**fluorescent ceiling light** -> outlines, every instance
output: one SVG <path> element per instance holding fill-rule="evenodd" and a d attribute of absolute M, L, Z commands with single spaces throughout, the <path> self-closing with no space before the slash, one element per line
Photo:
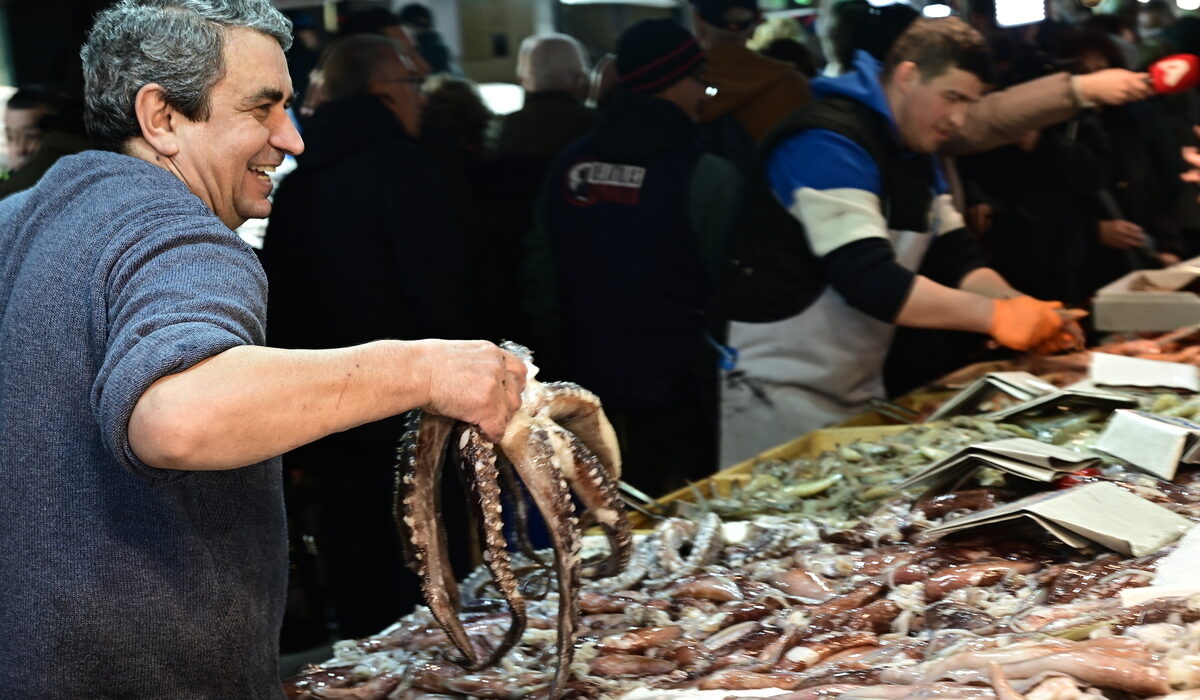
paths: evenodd
<path fill-rule="evenodd" d="M 951 16 L 951 8 L 947 5 L 938 3 L 928 5 L 923 8 L 922 12 L 925 17 L 934 18 L 941 18 Z"/>
<path fill-rule="evenodd" d="M 997 0 L 996 5 L 995 17 L 997 25 L 1001 27 L 1010 27 L 1031 24 L 1045 20 L 1045 9 L 1044 0 Z"/>

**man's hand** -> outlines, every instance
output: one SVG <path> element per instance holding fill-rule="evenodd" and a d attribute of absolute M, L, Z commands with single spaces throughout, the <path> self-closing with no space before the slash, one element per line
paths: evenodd
<path fill-rule="evenodd" d="M 1181 262 L 1181 258 L 1177 254 L 1166 252 L 1162 252 L 1157 255 L 1159 260 L 1164 267 L 1170 267 L 1178 264 Z"/>
<path fill-rule="evenodd" d="M 1195 183 L 1200 183 L 1200 150 L 1195 146 L 1184 146 L 1182 149 L 1182 157 L 1191 168 L 1187 171 L 1182 173 L 1180 177 L 1185 181 Z M 1194 126 L 1193 129 L 1197 136 L 1200 137 L 1200 126 Z"/>
<path fill-rule="evenodd" d="M 1149 98 L 1155 94 L 1147 73 L 1140 73 L 1118 68 L 1111 68 L 1076 77 L 1080 97 L 1086 102 L 1093 104 L 1114 106 Z"/>
<path fill-rule="evenodd" d="M 1099 224 L 1098 231 L 1101 243 L 1108 247 L 1119 249 L 1139 248 L 1146 243 L 1146 236 L 1141 226 L 1125 220 L 1101 220 Z"/>
<path fill-rule="evenodd" d="M 1054 354 L 1070 350 L 1083 350 L 1086 346 L 1086 339 L 1078 321 L 1088 315 L 1086 311 L 1079 309 L 1060 309 L 1056 310 L 1063 322 L 1063 328 L 1059 333 L 1034 347 L 1031 352 L 1038 354 Z"/>
<path fill-rule="evenodd" d="M 1055 346 L 1071 334 L 1071 329 L 1064 329 L 1064 318 L 1060 312 L 1062 303 L 1042 301 L 1026 295 L 1013 298 L 994 300 L 992 320 L 989 329 L 990 335 L 1000 344 L 1019 351 L 1034 351 Z"/>
<path fill-rule="evenodd" d="M 428 383 L 427 400 L 423 406 L 425 410 L 476 425 L 492 441 L 499 442 L 509 421 L 521 405 L 521 393 L 525 385 L 526 369 L 523 360 L 491 343 L 483 341 L 453 341 L 432 340 L 420 342 L 426 346 L 423 359 Z"/>

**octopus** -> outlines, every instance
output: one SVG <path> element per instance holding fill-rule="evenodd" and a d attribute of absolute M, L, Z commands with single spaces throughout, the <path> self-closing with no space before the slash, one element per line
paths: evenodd
<path fill-rule="evenodd" d="M 462 658 L 451 660 L 468 671 L 492 667 L 520 641 L 528 623 L 527 602 L 503 533 L 502 489 L 508 488 L 513 501 L 523 503 L 526 492 L 545 520 L 553 548 L 551 564 L 530 550 L 528 557 L 536 568 L 551 569 L 558 593 L 557 658 L 550 697 L 559 696 L 573 657 L 582 576 L 615 576 L 626 567 L 632 552 L 632 532 L 617 490 L 621 461 L 615 433 L 594 393 L 568 382 L 543 383 L 536 380 L 529 350 L 511 343 L 504 345 L 531 365 L 520 407 L 498 444 L 491 443 L 475 426 L 418 410 L 409 413 L 399 452 L 394 512 L 409 566 L 418 574 L 428 608 Z M 483 549 L 482 558 L 512 619 L 506 633 L 498 643 L 472 637 L 462 619 L 462 597 L 450 563 L 438 499 L 442 471 L 447 462 L 459 470 L 467 489 Z M 606 534 L 608 555 L 584 562 L 580 553 L 580 514 L 576 510 L 571 494 L 583 505 L 585 516 Z"/>

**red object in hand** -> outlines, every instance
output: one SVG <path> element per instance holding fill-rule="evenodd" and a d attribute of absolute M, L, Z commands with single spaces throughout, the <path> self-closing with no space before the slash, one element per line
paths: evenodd
<path fill-rule="evenodd" d="M 1056 482 L 1056 486 L 1061 489 L 1074 487 L 1083 483 L 1087 483 L 1100 475 L 1099 469 L 1095 467 L 1087 467 L 1061 477 Z"/>
<path fill-rule="evenodd" d="M 1155 92 L 1162 94 L 1169 94 L 1182 92 L 1193 88 L 1200 84 L 1200 57 L 1193 54 L 1175 54 L 1163 58 L 1152 64 L 1149 69 L 1150 79 Z"/>

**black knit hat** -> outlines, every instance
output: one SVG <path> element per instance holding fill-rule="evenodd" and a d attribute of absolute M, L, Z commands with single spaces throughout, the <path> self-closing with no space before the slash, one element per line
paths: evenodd
<path fill-rule="evenodd" d="M 670 19 L 649 19 L 640 21 L 627 29 L 619 36 L 616 46 L 616 70 L 619 84 L 630 91 L 655 93 L 667 88 L 696 71 L 704 62 L 705 54 L 691 33 L 687 31 Z"/>
<path fill-rule="evenodd" d="M 732 31 L 742 31 L 754 25 L 759 19 L 759 8 L 757 0 L 690 0 L 698 15 L 706 22 L 715 27 Z"/>

